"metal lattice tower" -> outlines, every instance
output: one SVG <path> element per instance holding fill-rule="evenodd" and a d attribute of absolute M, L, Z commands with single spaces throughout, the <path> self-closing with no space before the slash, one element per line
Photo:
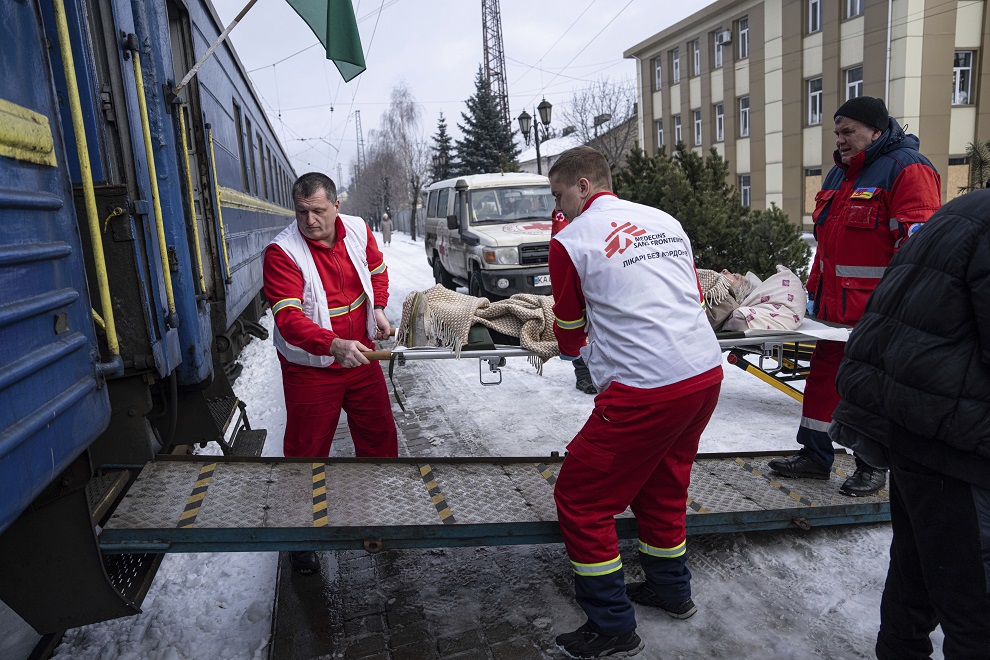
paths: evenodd
<path fill-rule="evenodd" d="M 357 162 L 358 171 L 363 171 L 366 167 L 364 143 L 360 115 L 360 110 L 354 111 L 357 139 Z"/>
<path fill-rule="evenodd" d="M 503 44 L 499 0 L 482 0 L 482 10 L 484 53 L 484 73 L 490 85 L 500 111 L 503 122 L 507 128 L 511 130 L 510 110 L 508 101 L 505 60 Z"/>

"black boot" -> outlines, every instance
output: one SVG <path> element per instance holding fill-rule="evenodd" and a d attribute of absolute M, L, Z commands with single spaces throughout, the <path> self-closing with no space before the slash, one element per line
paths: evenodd
<path fill-rule="evenodd" d="M 663 600 L 651 586 L 648 582 L 627 584 L 627 595 L 633 602 L 643 605 L 659 608 L 671 617 L 679 619 L 688 619 L 697 612 L 697 607 L 690 598 L 682 602 L 675 602 Z"/>
<path fill-rule="evenodd" d="M 320 572 L 321 568 L 320 562 L 316 552 L 312 551 L 289 552 L 290 562 L 295 572 L 304 575 L 312 575 Z"/>
<path fill-rule="evenodd" d="M 841 485 L 839 490 L 841 494 L 853 497 L 862 497 L 874 494 L 883 488 L 886 483 L 886 470 L 874 468 L 864 463 L 857 462 L 857 467 L 854 473 Z"/>
<path fill-rule="evenodd" d="M 598 631 L 596 627 L 589 621 L 573 632 L 558 635 L 555 640 L 556 644 L 564 653 L 573 658 L 628 657 L 638 654 L 645 646 L 634 630 L 625 633 L 621 635 L 614 635 Z"/>
<path fill-rule="evenodd" d="M 771 460 L 768 464 L 770 469 L 784 476 L 794 478 L 809 478 L 827 480 L 830 476 L 830 468 L 814 460 L 811 456 L 803 452 L 791 457 Z"/>

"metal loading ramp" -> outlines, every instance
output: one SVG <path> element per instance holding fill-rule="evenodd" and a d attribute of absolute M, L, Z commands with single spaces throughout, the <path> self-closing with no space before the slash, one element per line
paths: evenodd
<path fill-rule="evenodd" d="M 376 552 L 383 549 L 548 543 L 561 542 L 553 498 L 553 486 L 563 458 L 523 458 L 335 459 L 319 462 L 306 459 L 225 458 L 210 463 L 197 456 L 163 458 L 145 466 L 98 537 L 104 553 L 272 551 L 360 549 Z M 889 521 L 887 490 L 863 499 L 839 495 L 838 484 L 855 469 L 851 455 L 837 454 L 831 480 L 789 479 L 771 474 L 765 464 L 779 454 L 699 454 L 694 465 L 687 507 L 687 533 L 724 533 Z M 636 521 L 628 510 L 616 518 L 620 538 L 636 538 Z"/>

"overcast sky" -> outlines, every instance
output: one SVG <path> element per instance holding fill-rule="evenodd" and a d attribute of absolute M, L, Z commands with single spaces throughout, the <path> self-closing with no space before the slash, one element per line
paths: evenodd
<path fill-rule="evenodd" d="M 358 145 L 353 112 L 359 111 L 366 147 L 395 85 L 404 81 L 423 110 L 422 136 L 427 139 L 434 134 L 441 111 L 454 138 L 458 137 L 464 101 L 474 93 L 474 76 L 483 59 L 481 0 L 353 0 L 368 69 L 346 85 L 332 63 L 327 61 L 315 36 L 284 0 L 260 0 L 231 33 L 231 38 L 298 173 L 318 169 L 336 179 L 339 162 L 347 185 Z M 623 51 L 713 2 L 710 0 L 504 0 L 500 4 L 510 110 L 513 121 L 526 108 L 531 115 L 543 97 L 560 109 L 576 91 L 604 75 L 614 82 L 634 80 L 634 60 L 621 58 Z M 241 10 L 247 0 L 212 0 L 225 26 Z"/>

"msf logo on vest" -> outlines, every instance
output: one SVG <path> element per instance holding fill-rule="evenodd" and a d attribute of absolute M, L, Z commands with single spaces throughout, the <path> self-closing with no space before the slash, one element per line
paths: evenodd
<path fill-rule="evenodd" d="M 634 239 L 646 234 L 646 230 L 639 228 L 632 223 L 626 222 L 621 225 L 612 221 L 611 226 L 615 229 L 607 236 L 605 250 L 606 257 L 610 258 L 616 254 L 621 254 L 636 242 Z"/>

